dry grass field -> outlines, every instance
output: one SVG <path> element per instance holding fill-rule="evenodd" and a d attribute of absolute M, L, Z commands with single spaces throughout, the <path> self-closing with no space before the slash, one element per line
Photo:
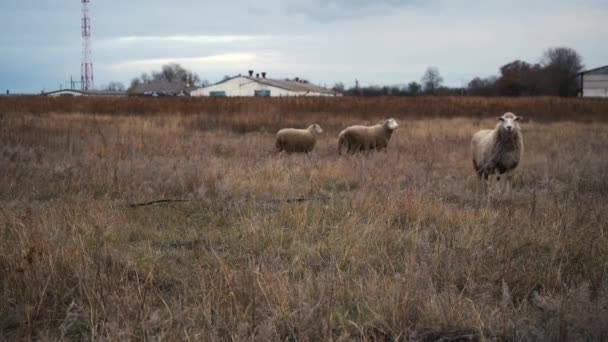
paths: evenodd
<path fill-rule="evenodd" d="M 366 340 L 465 341 L 470 340 L 599 341 L 608 339 L 608 101 L 545 98 L 511 99 L 453 98 L 292 99 L 82 99 L 0 98 L 0 339 L 81 340 L 302 340 Z M 494 127 L 497 117 L 508 110 L 524 115 L 525 156 L 514 182 L 512 197 L 482 195 L 469 157 L 469 140 L 477 129 Z M 374 124 L 386 117 L 395 117 L 400 124 L 386 153 L 339 157 L 336 151 L 337 133 L 348 124 Z M 316 121 L 325 130 L 313 154 L 273 154 L 274 134 L 281 127 L 305 127 Z"/>

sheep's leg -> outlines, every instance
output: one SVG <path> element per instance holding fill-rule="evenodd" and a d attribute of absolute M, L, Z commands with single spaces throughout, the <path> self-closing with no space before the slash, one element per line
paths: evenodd
<path fill-rule="evenodd" d="M 372 143 L 368 142 L 366 142 L 364 146 L 364 149 L 366 153 L 366 156 L 368 156 L 372 153 L 374 148 L 375 148 Z"/>
<path fill-rule="evenodd" d="M 501 192 L 501 188 L 500 177 L 497 172 L 492 171 L 494 172 L 489 173 L 488 178 L 488 198 L 495 196 L 499 197 Z"/>
<path fill-rule="evenodd" d="M 506 186 L 507 184 L 506 175 L 501 175 L 497 170 L 497 181 L 499 184 L 499 196 L 503 199 L 506 192 Z"/>
<path fill-rule="evenodd" d="M 279 139 L 278 139 L 275 144 L 275 152 L 277 152 L 277 153 L 282 151 L 282 145 L 283 145 L 281 140 Z"/>
<path fill-rule="evenodd" d="M 473 164 L 476 174 L 480 180 L 483 176 L 483 169 L 479 166 L 478 165 L 474 158 L 473 160 Z"/>
<path fill-rule="evenodd" d="M 492 195 L 493 184 L 491 175 L 486 171 L 485 170 L 482 174 L 481 181 L 482 185 L 481 188 L 482 196 L 485 197 L 486 203 L 488 205 L 489 205 Z"/>
<path fill-rule="evenodd" d="M 506 181 L 505 183 L 504 177 L 501 177 L 500 173 L 497 172 L 496 175 L 496 180 L 497 196 L 498 198 L 502 198 L 504 194 L 504 188 Z"/>
<path fill-rule="evenodd" d="M 478 173 L 480 177 L 484 180 L 484 184 L 486 185 L 486 189 L 489 200 L 489 198 L 492 192 L 494 185 L 492 181 L 494 177 L 496 171 L 489 162 L 486 162 L 479 164 L 473 159 L 474 166 L 478 167 Z"/>
<path fill-rule="evenodd" d="M 481 184 L 481 188 L 479 189 L 483 195 L 484 196 L 489 195 L 489 191 L 491 187 L 488 171 L 486 169 L 480 168 L 477 173 Z"/>
<path fill-rule="evenodd" d="M 506 173 L 502 175 L 501 179 L 500 194 L 502 198 L 507 197 L 512 200 L 512 176 L 510 173 Z"/>
<path fill-rule="evenodd" d="M 487 191 L 487 179 L 483 173 L 484 172 L 480 172 L 478 173 L 479 181 L 477 184 L 477 198 L 481 198 L 486 195 Z"/>
<path fill-rule="evenodd" d="M 493 172 L 490 177 L 492 188 L 491 186 L 492 195 L 496 197 L 499 197 L 501 192 L 501 188 L 500 177 L 497 172 Z"/>
<path fill-rule="evenodd" d="M 508 193 L 509 198 L 512 199 L 513 195 L 512 190 L 512 175 L 510 174 L 509 173 L 506 177 L 506 185 Z"/>

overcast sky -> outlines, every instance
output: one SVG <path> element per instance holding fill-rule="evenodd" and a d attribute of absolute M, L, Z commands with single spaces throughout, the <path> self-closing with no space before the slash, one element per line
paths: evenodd
<path fill-rule="evenodd" d="M 546 48 L 556 46 L 572 47 L 580 53 L 586 66 L 590 68 L 608 64 L 608 24 L 608 0 L 568 1 L 564 0 L 460 1 L 436 0 L 272 0 L 260 1 L 152 0 L 108 1 L 92 0 L 90 5 L 92 21 L 92 50 L 96 88 L 118 80 L 127 85 L 132 78 L 169 62 L 177 62 L 199 74 L 202 79 L 217 82 L 225 75 L 245 74 L 248 69 L 267 72 L 269 77 L 281 78 L 299 76 L 328 87 L 341 80 L 349 87 L 357 78 L 361 84 L 402 84 L 419 80 L 428 66 L 438 67 L 448 86 L 467 84 L 472 77 L 496 75 L 500 66 L 516 59 L 537 63 Z M 79 79 L 81 51 L 80 22 L 80 1 L 38 0 L 34 1 L 0 1 L 0 91 L 34 92 L 56 89 L 72 75 Z"/>

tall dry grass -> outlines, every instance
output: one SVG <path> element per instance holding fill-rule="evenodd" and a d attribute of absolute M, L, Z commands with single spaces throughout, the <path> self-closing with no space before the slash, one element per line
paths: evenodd
<path fill-rule="evenodd" d="M 259 100 L 211 101 L 163 99 L 34 99 L 0 100 L 0 339 L 326 340 L 330 339 L 397 340 L 605 340 L 608 336 L 608 156 L 608 124 L 604 123 L 606 102 L 556 99 L 399 99 Z M 493 126 L 498 113 L 532 107 L 525 115 L 533 120 L 523 124 L 526 149 L 524 161 L 514 183 L 513 199 L 480 197 L 468 150 L 470 136 L 476 129 Z M 346 124 L 377 121 L 390 114 L 401 121 L 387 152 L 365 156 L 337 157 L 336 135 Z M 314 121 L 326 130 L 312 155 L 273 154 L 274 130 L 285 125 L 305 126 Z M 128 205 L 163 199 L 180 199 L 186 201 L 134 206 Z"/>
<path fill-rule="evenodd" d="M 208 114 L 208 124 L 216 126 L 236 117 L 241 124 L 252 123 L 260 125 L 287 119 L 299 122 L 300 116 L 313 114 L 319 117 L 353 117 L 357 119 L 392 116 L 413 119 L 464 117 L 480 119 L 495 115 L 507 109 L 530 117 L 539 122 L 553 122 L 557 120 L 575 120 L 579 122 L 608 121 L 608 101 L 601 99 L 538 97 L 519 98 L 497 97 L 382 97 L 367 98 L 355 97 L 331 98 L 305 98 L 301 97 L 281 98 L 174 98 L 170 97 L 158 98 L 106 98 L 94 97 L 74 99 L 69 97 L 56 98 L 37 96 L 31 97 L 0 97 L 0 112 L 7 113 L 33 114 L 64 113 L 93 113 L 113 115 L 165 115 L 170 114 L 191 115 Z"/>

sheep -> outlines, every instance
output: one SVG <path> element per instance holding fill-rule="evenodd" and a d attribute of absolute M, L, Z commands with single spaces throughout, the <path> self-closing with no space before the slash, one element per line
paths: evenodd
<path fill-rule="evenodd" d="M 498 118 L 499 121 L 494 130 L 480 130 L 473 135 L 471 142 L 471 149 L 473 164 L 478 177 L 487 181 L 489 176 L 497 173 L 497 180 L 500 181 L 500 175 L 505 174 L 507 182 L 504 186 L 509 186 L 510 192 L 511 175 L 520 163 L 522 159 L 524 149 L 523 138 L 520 125 L 516 122 L 524 118 L 508 112 Z"/>
<path fill-rule="evenodd" d="M 341 132 L 340 132 L 338 140 L 338 154 L 342 154 L 343 147 L 346 147 L 349 153 L 354 153 L 358 151 L 368 151 L 376 148 L 379 151 L 383 149 L 386 151 L 387 146 L 394 130 L 398 129 L 398 125 L 395 119 L 391 118 L 386 120 L 385 120 L 383 124 L 379 124 L 372 126 L 365 126 L 357 125 L 348 127 Z"/>
<path fill-rule="evenodd" d="M 316 143 L 316 136 L 324 132 L 318 124 L 314 124 L 305 129 L 301 129 L 287 128 L 279 130 L 276 135 L 276 142 L 275 144 L 277 152 L 285 151 L 289 153 L 294 152 L 303 152 L 307 153 L 313 150 Z"/>

